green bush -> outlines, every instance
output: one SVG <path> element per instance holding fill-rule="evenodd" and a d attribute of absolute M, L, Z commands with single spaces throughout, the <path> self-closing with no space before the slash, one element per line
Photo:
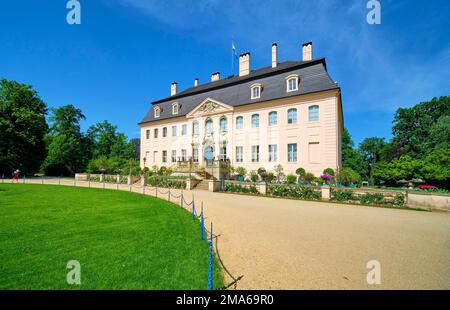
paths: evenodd
<path fill-rule="evenodd" d="M 235 169 L 235 170 L 238 175 L 243 177 L 244 176 L 245 176 L 247 172 L 245 168 L 240 166 Z"/>
<path fill-rule="evenodd" d="M 182 189 L 186 187 L 186 183 L 185 181 L 180 179 L 180 180 L 169 179 L 168 177 L 162 176 L 152 176 L 147 178 L 147 184 L 151 186 L 157 187 L 161 187 L 174 188 Z"/>
<path fill-rule="evenodd" d="M 342 202 L 347 202 L 355 199 L 355 197 L 353 191 L 349 190 L 337 190 L 333 189 L 332 191 L 331 189 L 332 200 L 334 200 Z"/>
<path fill-rule="evenodd" d="M 225 191 L 229 192 L 244 193 L 258 194 L 259 193 L 256 187 L 252 185 L 248 186 L 244 186 L 239 184 L 227 183 L 226 183 L 225 187 Z"/>
<path fill-rule="evenodd" d="M 313 182 L 315 179 L 316 178 L 313 173 L 308 172 L 308 173 L 305 174 L 304 178 L 306 182 Z"/>
<path fill-rule="evenodd" d="M 366 193 L 360 196 L 360 201 L 362 204 L 377 205 L 381 205 L 385 204 L 385 199 L 382 193 Z"/>
<path fill-rule="evenodd" d="M 269 185 L 268 188 L 267 194 L 271 196 L 277 197 L 296 198 L 300 199 L 317 200 L 321 199 L 321 192 L 310 187 L 294 185 L 284 185 L 280 186 L 274 185 Z"/>
<path fill-rule="evenodd" d="M 331 168 L 327 168 L 323 170 L 323 174 L 327 174 L 330 175 L 334 177 L 335 175 L 335 171 Z"/>
<path fill-rule="evenodd" d="M 402 193 L 398 193 L 394 196 L 393 205 L 395 207 L 403 207 L 405 203 L 405 195 Z"/>
<path fill-rule="evenodd" d="M 267 183 L 268 181 L 269 183 L 274 181 L 275 180 L 275 176 L 273 172 L 269 172 L 267 175 L 266 179 Z"/>
<path fill-rule="evenodd" d="M 250 175 L 250 178 L 252 182 L 257 182 L 259 178 L 258 174 L 256 173 L 258 172 L 252 171 Z"/>
<path fill-rule="evenodd" d="M 347 186 L 351 184 L 355 184 L 359 183 L 361 179 L 359 174 L 350 168 L 342 168 L 338 173 L 336 177 L 338 183 L 342 184 Z"/>
<path fill-rule="evenodd" d="M 304 177 L 306 173 L 305 169 L 300 167 L 296 169 L 296 174 L 301 177 Z"/>
<path fill-rule="evenodd" d="M 294 175 L 290 174 L 288 175 L 287 175 L 286 179 L 286 183 L 289 184 L 295 184 L 297 180 L 297 177 Z"/>

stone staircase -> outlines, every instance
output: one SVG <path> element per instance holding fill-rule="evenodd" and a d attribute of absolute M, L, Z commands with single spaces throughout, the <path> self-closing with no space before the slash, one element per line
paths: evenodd
<path fill-rule="evenodd" d="M 203 190 L 208 190 L 209 187 L 208 182 L 209 180 L 204 179 L 196 185 L 194 189 Z"/>

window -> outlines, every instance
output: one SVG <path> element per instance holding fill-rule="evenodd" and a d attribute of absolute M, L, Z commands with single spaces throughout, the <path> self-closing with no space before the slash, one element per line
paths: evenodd
<path fill-rule="evenodd" d="M 227 150 L 226 146 L 221 146 L 219 150 L 219 159 L 222 160 L 226 160 L 227 156 Z"/>
<path fill-rule="evenodd" d="M 150 139 L 150 130 L 146 130 L 146 139 Z"/>
<path fill-rule="evenodd" d="M 163 137 L 167 137 L 167 127 L 163 127 L 163 135 L 162 133 Z"/>
<path fill-rule="evenodd" d="M 220 132 L 222 133 L 226 133 L 227 131 L 227 119 L 226 117 L 222 117 L 220 120 Z"/>
<path fill-rule="evenodd" d="M 199 149 L 197 145 L 193 147 L 193 162 L 197 162 L 196 163 L 199 161 Z"/>
<path fill-rule="evenodd" d="M 173 103 L 172 106 L 172 113 L 173 115 L 178 114 L 179 110 L 179 104 L 177 103 Z"/>
<path fill-rule="evenodd" d="M 259 145 L 255 145 L 257 146 L 252 146 L 252 162 L 259 162 Z"/>
<path fill-rule="evenodd" d="M 316 163 L 320 162 L 320 146 L 319 142 L 310 142 L 308 145 L 308 158 L 309 162 L 314 163 Z"/>
<path fill-rule="evenodd" d="M 251 99 L 257 99 L 261 97 L 261 95 L 262 85 L 258 83 L 251 85 Z"/>
<path fill-rule="evenodd" d="M 177 126 L 172 126 L 172 136 L 176 136 L 177 134 Z"/>
<path fill-rule="evenodd" d="M 288 124 L 296 124 L 297 122 L 297 109 L 293 108 L 294 109 L 289 109 L 288 112 Z"/>
<path fill-rule="evenodd" d="M 213 132 L 213 123 L 211 119 L 207 119 L 205 123 L 205 131 L 206 135 L 212 134 Z"/>
<path fill-rule="evenodd" d="M 268 161 L 271 162 L 276 162 L 277 160 L 277 145 L 273 144 L 272 144 L 268 146 L 268 150 L 269 156 Z"/>
<path fill-rule="evenodd" d="M 238 146 L 237 148 L 236 146 L 236 162 L 243 162 L 243 148 L 242 146 Z"/>
<path fill-rule="evenodd" d="M 309 121 L 319 121 L 319 106 L 315 105 L 316 106 L 310 106 L 309 109 Z"/>
<path fill-rule="evenodd" d="M 251 118 L 252 122 L 252 128 L 258 128 L 259 126 L 259 116 L 258 114 L 254 114 L 254 116 L 253 114 Z"/>
<path fill-rule="evenodd" d="M 188 125 L 184 124 L 183 123 L 182 128 L 181 134 L 182 136 L 187 135 L 187 126 Z"/>
<path fill-rule="evenodd" d="M 269 113 L 269 126 L 273 126 L 277 125 L 277 112 L 274 111 Z"/>
<path fill-rule="evenodd" d="M 173 163 L 176 162 L 176 150 L 172 150 L 171 158 L 171 162 Z"/>
<path fill-rule="evenodd" d="M 288 144 L 288 162 L 296 162 L 297 160 L 297 144 L 295 143 L 293 144 Z"/>
<path fill-rule="evenodd" d="M 198 136 L 199 134 L 199 125 L 198 121 L 194 121 L 193 124 L 193 136 Z"/>
<path fill-rule="evenodd" d="M 182 155 L 181 157 L 181 161 L 186 161 L 187 159 L 187 151 L 186 149 L 182 149 L 181 151 Z"/>
<path fill-rule="evenodd" d="M 161 111 L 160 107 L 155 107 L 154 110 L 154 116 L 155 118 L 159 118 L 160 116 L 160 109 Z"/>
<path fill-rule="evenodd" d="M 167 151 L 163 150 L 165 151 L 162 151 L 162 162 L 165 163 L 167 162 Z"/>
<path fill-rule="evenodd" d="M 298 83 L 299 79 L 298 75 L 291 75 L 286 78 L 287 88 L 287 92 L 297 91 L 298 89 Z"/>
<path fill-rule="evenodd" d="M 243 118 L 242 116 L 238 116 L 236 119 L 236 129 L 243 129 Z"/>
<path fill-rule="evenodd" d="M 154 130 L 154 138 L 158 138 L 158 130 L 156 127 Z"/>

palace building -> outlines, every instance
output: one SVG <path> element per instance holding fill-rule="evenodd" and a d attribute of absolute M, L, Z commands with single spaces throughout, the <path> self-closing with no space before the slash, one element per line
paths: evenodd
<path fill-rule="evenodd" d="M 196 78 L 193 86 L 179 93 L 177 83 L 171 83 L 171 96 L 153 102 L 149 112 L 139 124 L 141 128 L 141 167 L 172 167 L 173 171 L 183 167 L 194 171 L 205 170 L 216 177 L 221 175 L 207 169 L 230 165 L 235 168 L 241 166 L 249 172 L 262 167 L 269 171 L 273 171 L 275 166 L 282 165 L 284 174 L 294 173 L 300 167 L 319 176 L 325 168 L 341 169 L 341 139 L 343 128 L 343 116 L 340 87 L 330 78 L 324 58 L 314 59 L 312 55 L 312 41 L 302 45 L 302 60 L 278 62 L 277 44 L 272 44 L 272 65 L 260 69 L 252 70 L 250 53 L 245 53 L 239 56 L 239 74 L 222 79 L 219 72 L 213 73 L 210 82 L 201 85 Z"/>

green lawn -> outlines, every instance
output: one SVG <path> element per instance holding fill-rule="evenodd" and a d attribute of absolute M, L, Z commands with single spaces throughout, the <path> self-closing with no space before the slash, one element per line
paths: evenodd
<path fill-rule="evenodd" d="M 109 190 L 44 185 L 0 184 L 0 289 L 207 289 L 208 247 L 204 241 L 199 240 L 199 222 L 193 220 L 189 213 L 172 203 L 139 194 Z M 81 285 L 67 285 L 66 276 L 70 270 L 65 267 L 69 260 L 78 260 L 81 265 Z M 221 288 L 223 284 L 222 272 L 214 259 L 214 288 Z"/>

